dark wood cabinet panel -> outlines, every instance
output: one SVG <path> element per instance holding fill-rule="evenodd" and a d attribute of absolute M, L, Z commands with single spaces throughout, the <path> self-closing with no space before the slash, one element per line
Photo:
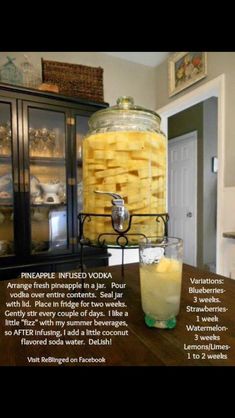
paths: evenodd
<path fill-rule="evenodd" d="M 21 271 L 63 271 L 78 267 L 80 260 L 80 252 L 77 240 L 79 232 L 78 228 L 77 215 L 82 208 L 81 200 L 82 170 L 82 140 L 88 129 L 88 118 L 97 110 L 107 107 L 108 103 L 96 103 L 80 99 L 0 83 L 0 279 L 18 276 Z M 107 265 L 108 254 L 106 250 L 91 249 L 87 248 L 85 254 L 87 266 L 98 266 Z"/>

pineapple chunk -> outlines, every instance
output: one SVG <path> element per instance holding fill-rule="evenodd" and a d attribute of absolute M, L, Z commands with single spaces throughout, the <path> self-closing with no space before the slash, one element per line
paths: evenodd
<path fill-rule="evenodd" d="M 116 175 L 125 173 L 129 170 L 122 168 L 118 167 L 120 168 L 112 168 L 97 172 L 96 174 L 96 178 L 101 178 L 109 176 L 116 176 Z"/>
<path fill-rule="evenodd" d="M 182 267 L 182 263 L 179 261 L 178 260 L 165 257 L 162 257 L 159 262 L 156 266 L 156 271 L 159 273 L 163 273 L 180 272 Z M 172 275 L 171 277 L 173 277 Z"/>
<path fill-rule="evenodd" d="M 105 164 L 90 164 L 88 167 L 89 170 L 105 170 L 106 166 Z"/>
<path fill-rule="evenodd" d="M 138 172 L 139 178 L 146 178 L 150 177 L 151 170 L 148 166 L 147 168 L 143 168 L 138 170 Z"/>
<path fill-rule="evenodd" d="M 150 158 L 150 153 L 145 151 L 143 152 L 131 152 L 131 158 L 138 160 L 149 160 Z"/>
<path fill-rule="evenodd" d="M 132 140 L 127 142 L 126 139 L 119 139 L 116 144 L 115 147 L 116 151 L 117 150 L 127 151 L 125 150 L 134 151 L 140 151 L 144 150 L 145 147 L 143 141 L 134 141 Z"/>
<path fill-rule="evenodd" d="M 150 162 L 145 160 L 137 160 L 131 159 L 133 160 L 128 161 L 128 168 L 130 171 L 140 169 L 149 168 L 150 166 Z"/>
<path fill-rule="evenodd" d="M 111 176 L 104 178 L 104 184 L 119 183 L 123 183 L 136 182 L 138 179 L 138 177 L 134 175 L 125 173 L 127 174 L 122 174 L 114 176 Z"/>
<path fill-rule="evenodd" d="M 117 160 L 121 162 L 125 161 L 125 164 L 128 160 L 129 162 L 130 156 L 130 155 L 128 151 L 127 152 L 125 151 L 116 151 L 115 153 L 115 157 L 112 158 L 117 158 Z"/>
<path fill-rule="evenodd" d="M 122 162 L 121 161 L 113 160 L 108 160 L 107 165 L 108 168 L 115 168 L 120 167 L 122 166 Z"/>
<path fill-rule="evenodd" d="M 140 182 L 140 188 L 143 189 L 143 188 L 148 190 L 151 184 L 151 179 L 149 178 L 144 178 L 146 179 L 141 179 Z"/>
<path fill-rule="evenodd" d="M 104 137 L 103 134 L 99 134 L 97 135 L 93 135 L 87 138 L 87 142 L 92 149 L 99 150 L 104 150 L 110 146 L 111 144 L 114 148 L 115 141 L 116 143 L 116 138 L 113 136 L 108 137 Z"/>
<path fill-rule="evenodd" d="M 164 273 L 168 271 L 170 267 L 170 262 L 171 260 L 167 258 L 163 257 L 162 257 L 159 262 L 156 266 L 156 271 L 159 273 Z"/>
<path fill-rule="evenodd" d="M 106 160 L 110 159 L 114 159 L 115 157 L 115 152 L 113 151 L 99 150 L 95 150 L 94 153 L 94 159 L 104 159 Z"/>
<path fill-rule="evenodd" d="M 148 204 L 147 199 L 140 199 L 138 202 L 128 205 L 128 209 L 130 210 L 134 210 L 139 212 L 140 209 L 145 208 L 146 208 Z"/>
<path fill-rule="evenodd" d="M 141 189 L 141 186 L 137 183 L 129 185 L 123 184 L 120 185 L 120 194 L 123 196 L 127 196 L 129 197 L 130 195 L 135 196 L 133 195 L 138 195 Z"/>
<path fill-rule="evenodd" d="M 110 183 L 106 184 L 102 183 L 103 184 L 99 185 L 94 189 L 93 190 L 110 192 L 115 192 L 117 191 L 116 187 L 116 183 L 112 182 L 114 183 Z M 98 195 L 99 194 L 95 195 L 97 197 Z"/>

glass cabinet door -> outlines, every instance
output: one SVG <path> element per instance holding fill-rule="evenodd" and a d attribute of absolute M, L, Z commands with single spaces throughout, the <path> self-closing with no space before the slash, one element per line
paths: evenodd
<path fill-rule="evenodd" d="M 83 191 L 82 174 L 82 149 L 83 139 L 86 134 L 87 134 L 88 130 L 88 116 L 78 116 L 77 114 L 76 119 L 76 172 L 77 194 L 77 213 L 81 212 L 83 209 L 82 195 Z"/>
<path fill-rule="evenodd" d="M 30 220 L 31 250 L 31 254 L 44 253 L 64 252 L 69 249 L 68 230 L 68 194 L 66 164 L 67 151 L 66 112 L 31 107 L 29 106 L 27 111 L 28 125 L 27 127 L 29 163 L 29 178 Z"/>
<path fill-rule="evenodd" d="M 75 231 L 77 228 L 77 235 L 79 235 L 79 225 L 78 214 L 83 211 L 83 191 L 82 170 L 82 166 L 83 162 L 82 161 L 83 155 L 82 151 L 83 141 L 84 136 L 88 133 L 88 124 L 89 116 L 76 115 L 75 120 L 75 124 L 76 146 L 76 163 L 75 170 L 76 188 L 75 192 L 76 196 L 75 201 L 75 213 L 76 217 L 75 222 Z"/>
<path fill-rule="evenodd" d="M 12 255 L 15 253 L 15 246 L 14 242 L 15 238 L 14 229 L 14 194 L 13 157 L 13 137 L 12 114 L 13 114 L 12 107 L 12 103 L 0 101 L 0 257 Z"/>

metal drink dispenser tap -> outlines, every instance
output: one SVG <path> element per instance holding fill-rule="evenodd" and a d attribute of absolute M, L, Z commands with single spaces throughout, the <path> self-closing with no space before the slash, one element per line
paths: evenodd
<path fill-rule="evenodd" d="M 123 232 L 127 228 L 129 221 L 130 215 L 128 210 L 124 205 L 124 199 L 119 195 L 115 193 L 109 192 L 97 191 L 93 191 L 96 193 L 101 194 L 105 194 L 113 197 L 112 204 L 113 204 L 112 211 L 112 217 L 114 228 L 119 232 Z"/>

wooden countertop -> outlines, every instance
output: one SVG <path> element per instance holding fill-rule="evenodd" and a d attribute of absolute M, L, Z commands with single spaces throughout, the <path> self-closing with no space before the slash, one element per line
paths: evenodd
<path fill-rule="evenodd" d="M 20 345 L 21 336 L 8 337 L 3 335 L 5 329 L 4 318 L 6 295 L 10 291 L 6 289 L 8 281 L 0 282 L 1 305 L 0 309 L 1 317 L 0 364 L 13 366 L 24 365 L 42 366 L 42 364 L 29 364 L 27 357 L 47 357 L 51 356 L 64 358 L 68 357 L 79 358 L 80 356 L 105 358 L 105 365 L 142 366 L 194 366 L 205 365 L 224 366 L 235 365 L 235 281 L 212 273 L 200 271 L 199 269 L 184 265 L 181 307 L 176 327 L 171 330 L 164 330 L 149 328 L 145 325 L 140 299 L 139 276 L 138 264 L 125 265 L 125 279 L 126 287 L 123 299 L 126 303 L 129 314 L 127 319 L 128 323 L 129 336 L 122 337 L 118 336 L 113 337 L 112 345 L 60 346 L 24 346 Z M 215 288 L 213 284 L 196 285 L 191 283 L 190 278 L 219 279 L 224 278 L 224 284 L 216 287 L 225 289 L 224 294 L 212 295 L 221 300 L 217 303 L 193 303 L 193 297 L 199 295 L 189 293 L 189 287 L 200 288 Z M 197 313 L 186 312 L 187 306 L 206 306 L 210 307 L 217 306 L 228 308 L 226 312 L 216 314 L 204 313 L 202 317 L 219 317 L 219 322 L 197 322 Z M 187 325 L 205 325 L 216 326 L 216 325 L 228 327 L 226 332 L 195 332 L 187 331 Z M 214 351 L 198 350 L 188 350 L 189 345 L 208 344 L 208 343 L 226 345 L 231 347 L 228 351 L 219 349 Z M 100 268 L 92 271 L 112 272 L 112 281 L 123 283 L 120 273 L 120 266 L 105 268 Z M 208 341 L 195 340 L 202 335 L 209 335 L 220 336 L 220 340 Z M 212 352 L 227 355 L 228 359 L 208 359 L 207 354 Z M 10 283 L 19 283 L 27 281 L 22 279 L 12 279 Z M 57 366 L 54 362 L 43 364 L 43 366 Z M 202 294 L 201 297 L 212 298 L 211 294 Z M 85 366 L 80 364 L 69 364 L 69 366 Z M 193 354 L 201 357 L 193 359 Z M 105 279 L 106 287 L 110 280 Z M 60 283 L 66 281 L 66 279 L 60 279 Z M 55 307 L 49 310 L 59 311 Z M 36 281 L 42 284 L 42 279 Z M 206 359 L 202 358 L 205 354 Z M 196 333 L 199 337 L 195 337 Z M 190 352 L 190 360 L 188 355 Z"/>

